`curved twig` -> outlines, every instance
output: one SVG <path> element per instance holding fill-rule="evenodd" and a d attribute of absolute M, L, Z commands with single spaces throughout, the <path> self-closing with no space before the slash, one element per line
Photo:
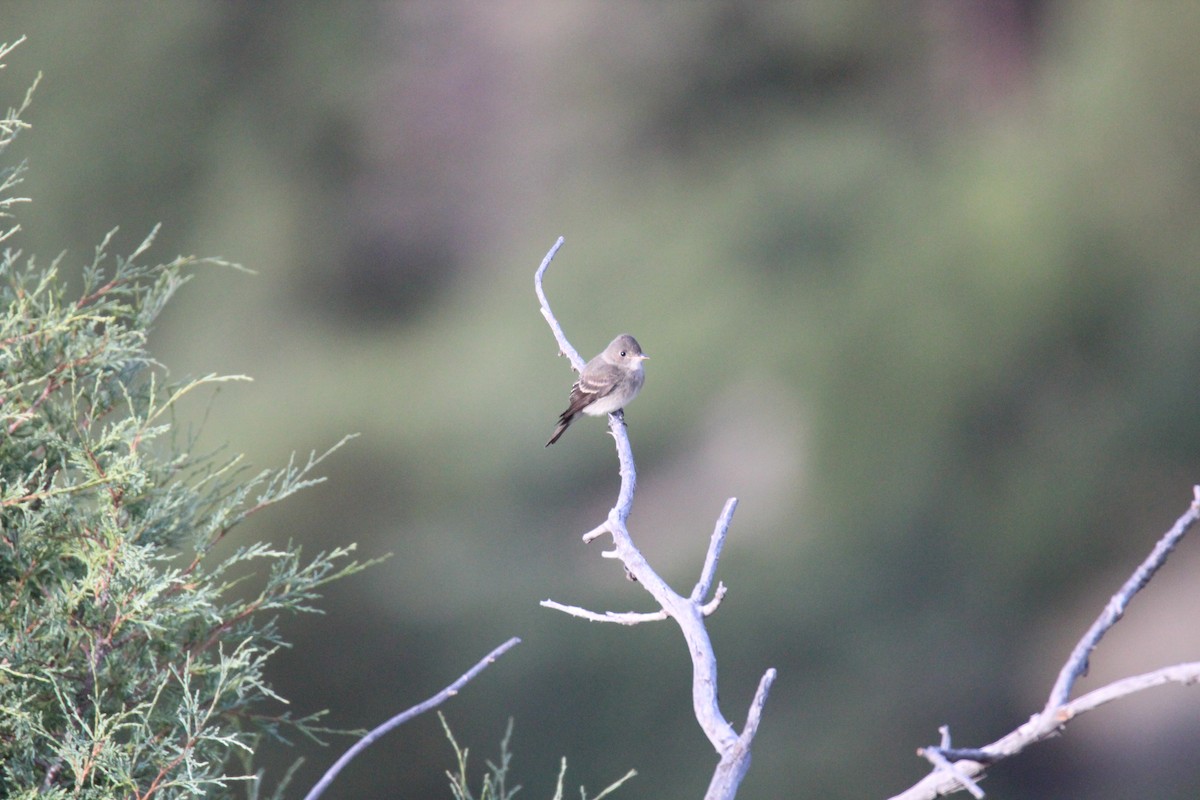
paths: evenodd
<path fill-rule="evenodd" d="M 493 650 L 457 680 L 428 699 L 398 714 L 365 735 L 350 748 L 334 763 L 306 796 L 303 800 L 317 800 L 345 766 L 371 744 L 389 731 L 418 715 L 432 709 L 457 694 L 461 688 L 507 651 L 520 642 L 519 638 L 513 637 Z"/>

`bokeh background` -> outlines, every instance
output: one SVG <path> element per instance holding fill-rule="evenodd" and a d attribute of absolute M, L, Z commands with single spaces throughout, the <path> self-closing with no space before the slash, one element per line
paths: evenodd
<path fill-rule="evenodd" d="M 719 575 L 731 589 L 712 625 L 725 713 L 739 724 L 762 670 L 779 668 L 741 797 L 887 798 L 927 771 L 913 753 L 947 723 L 960 746 L 989 742 L 1037 711 L 1072 643 L 1187 502 L 1200 474 L 1200 47 L 1200 3 L 1108 0 L 968 0 L 655 3 L 545 0 L 390 2 L 6 2 L 0 10 L 0 40 L 29 36 L 0 75 L 1 101 L 14 106 L 38 70 L 45 73 L 14 155 L 30 162 L 17 247 L 77 271 L 107 231 L 121 225 L 113 252 L 128 252 L 160 221 L 156 256 L 221 255 L 257 272 L 203 268 L 161 319 L 151 346 L 176 379 L 219 371 L 254 376 L 191 405 L 190 419 L 261 468 L 362 433 L 322 466 L 329 481 L 250 521 L 238 536 L 321 549 L 357 541 L 360 555 L 393 558 L 328 590 L 324 616 L 291 621 L 271 679 L 296 714 L 330 708 L 329 725 L 366 728 L 438 690 L 511 634 L 525 641 L 443 709 L 476 768 L 494 757 L 508 717 L 515 718 L 513 774 L 525 798 L 551 797 L 560 756 L 569 760 L 568 785 L 598 790 L 633 766 L 641 773 L 618 797 L 701 797 L 716 758 L 691 717 L 689 660 L 670 623 L 629 628 L 589 624 L 537 606 L 544 597 L 610 610 L 650 609 L 647 596 L 578 536 L 601 520 L 617 491 L 616 460 L 600 420 L 578 424 L 552 449 L 543 448 L 572 378 L 535 306 L 532 272 L 560 233 L 567 239 L 546 280 L 556 312 L 586 358 L 621 330 L 635 333 L 649 354 L 647 388 L 628 414 L 641 484 L 630 528 L 652 563 L 681 590 L 695 579 L 714 520 L 728 495 L 741 500 Z M 1170 687 L 1106 708 L 989 775 L 991 796 L 1010 798 L 1195 798 L 1200 778 L 1200 695 Z M 1200 549 L 1188 542 L 1102 646 L 1082 687 L 1200 655 Z M 393 732 L 347 770 L 326 798 L 445 797 L 452 751 L 431 716 Z M 290 794 L 300 797 L 349 742 L 268 747 L 262 755 L 269 786 L 298 754 L 307 759 Z"/>

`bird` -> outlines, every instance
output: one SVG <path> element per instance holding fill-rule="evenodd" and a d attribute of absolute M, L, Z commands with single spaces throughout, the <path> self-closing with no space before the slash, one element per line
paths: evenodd
<path fill-rule="evenodd" d="M 620 334 L 603 351 L 587 363 L 571 389 L 568 406 L 561 414 L 553 434 L 545 446 L 555 443 L 579 414 L 598 416 L 620 411 L 639 393 L 644 381 L 643 361 L 647 359 L 636 339 L 628 334 Z"/>

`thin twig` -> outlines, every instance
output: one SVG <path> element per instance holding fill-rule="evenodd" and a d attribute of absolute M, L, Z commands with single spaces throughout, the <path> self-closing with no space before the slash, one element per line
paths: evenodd
<path fill-rule="evenodd" d="M 778 672 L 773 668 L 769 668 L 762 677 L 750 706 L 746 724 L 740 737 L 748 745 L 756 733 L 761 717 L 761 713 L 772 685 Z"/>
<path fill-rule="evenodd" d="M 396 727 L 421 714 L 439 705 L 457 694 L 462 687 L 510 649 L 520 642 L 519 638 L 513 637 L 493 650 L 473 667 L 450 685 L 423 702 L 408 709 L 378 726 L 363 737 L 350 748 L 335 762 L 306 796 L 304 800 L 316 800 L 332 782 L 343 768 L 354 758 L 380 737 Z"/>
<path fill-rule="evenodd" d="M 1118 680 L 1083 695 L 1066 705 L 1062 710 L 1063 715 L 1069 720 L 1110 702 L 1153 687 L 1174 683 L 1187 686 L 1200 682 L 1200 662 L 1187 662 L 1166 667 Z"/>
<path fill-rule="evenodd" d="M 585 363 L 576 350 L 571 346 L 558 322 L 551 311 L 550 306 L 543 289 L 543 276 L 550 263 L 564 242 L 564 238 L 560 236 L 547 253 L 535 275 L 535 289 L 540 302 L 540 310 L 550 327 L 558 343 L 560 354 L 568 358 L 576 372 L 581 372 Z"/>
<path fill-rule="evenodd" d="M 552 609 L 591 621 L 616 623 L 626 625 L 636 625 L 644 622 L 661 621 L 669 618 L 665 609 L 657 612 L 618 612 L 608 611 L 600 613 L 579 607 L 563 604 L 548 599 L 540 602 L 541 606 Z"/>
<path fill-rule="evenodd" d="M 735 510 L 738 502 L 736 498 L 730 498 L 726 503 L 716 524 L 705 559 L 700 578 L 693 589 L 689 599 L 693 602 L 699 602 L 707 595 L 714 579 L 717 566 L 722 548 Z"/>

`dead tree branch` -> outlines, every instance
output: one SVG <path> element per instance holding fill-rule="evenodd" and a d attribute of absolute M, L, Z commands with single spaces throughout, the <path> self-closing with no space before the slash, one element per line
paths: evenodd
<path fill-rule="evenodd" d="M 448 686 L 424 701 L 394 716 L 365 735 L 343 754 L 326 772 L 314 787 L 309 791 L 303 800 L 317 800 L 324 792 L 344 767 L 371 744 L 388 732 L 411 719 L 439 705 L 457 694 L 461 688 L 510 649 L 520 642 L 519 638 L 513 637 L 491 651 L 473 667 Z"/>
<path fill-rule="evenodd" d="M 764 673 L 748 712 L 746 723 L 739 734 L 720 711 L 717 695 L 717 661 L 703 619 L 715 611 L 727 589 L 719 583 L 709 599 L 720 555 L 737 502 L 735 498 L 728 499 L 715 527 L 699 579 L 687 598 L 677 593 L 655 572 L 634 544 L 626 525 L 636 490 L 636 470 L 627 429 L 621 414 L 610 414 L 608 423 L 616 444 L 621 482 L 617 500 L 603 523 L 582 536 L 586 543 L 606 534 L 611 535 L 614 549 L 601 553 L 605 557 L 620 559 L 627 573 L 652 595 L 661 610 L 652 612 L 595 612 L 545 599 L 541 605 L 589 620 L 629 625 L 672 618 L 679 627 L 687 644 L 693 666 L 693 706 L 696 719 L 720 758 L 706 795 L 706 800 L 732 800 L 750 764 L 751 746 L 771 684 L 777 674 L 773 668 Z M 535 288 L 543 315 L 556 338 L 561 353 L 567 356 L 577 372 L 585 365 L 567 339 L 553 313 L 543 289 L 544 273 L 563 241 L 561 236 L 545 257 L 535 275 Z"/>
<path fill-rule="evenodd" d="M 1200 518 L 1200 486 L 1195 486 L 1191 506 L 1158 541 L 1152 551 L 1108 603 L 1101 614 L 1076 645 L 1061 669 L 1044 708 L 1021 726 L 992 743 L 979 748 L 955 748 L 950 745 L 948 727 L 942 726 L 942 740 L 939 745 L 922 748 L 917 752 L 935 765 L 933 771 L 919 782 L 889 800 L 928 800 L 962 790 L 970 791 L 977 799 L 984 796 L 975 779 L 982 777 L 987 766 L 1020 752 L 1029 746 L 1059 733 L 1073 719 L 1104 704 L 1156 686 L 1172 683 L 1189 685 L 1200 682 L 1200 662 L 1188 662 L 1121 679 L 1069 701 L 1070 693 L 1077 679 L 1086 674 L 1090 656 L 1106 632 L 1121 619 L 1134 595 L 1144 587 L 1163 564 L 1187 532 Z"/>

